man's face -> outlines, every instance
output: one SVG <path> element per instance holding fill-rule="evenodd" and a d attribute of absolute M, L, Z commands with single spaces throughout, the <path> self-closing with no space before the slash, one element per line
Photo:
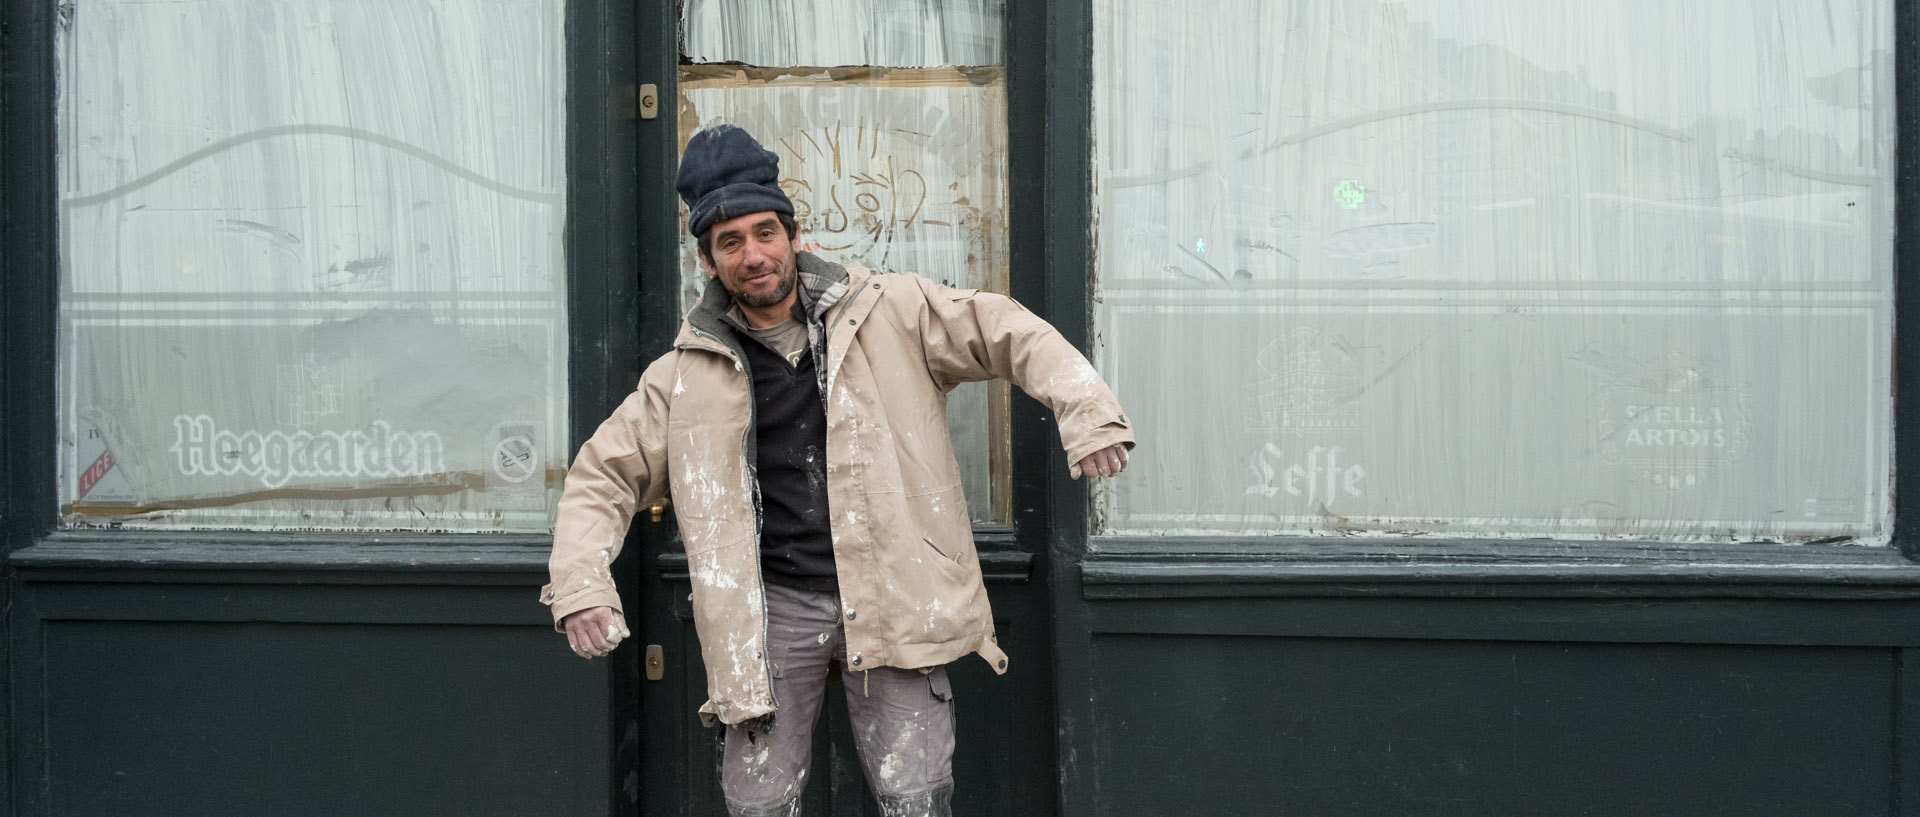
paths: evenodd
<path fill-rule="evenodd" d="M 780 305 L 792 295 L 795 283 L 795 245 L 776 215 L 770 210 L 717 222 L 710 228 L 711 255 L 702 259 L 709 274 L 718 278 L 736 302 L 745 308 L 762 308 Z"/>

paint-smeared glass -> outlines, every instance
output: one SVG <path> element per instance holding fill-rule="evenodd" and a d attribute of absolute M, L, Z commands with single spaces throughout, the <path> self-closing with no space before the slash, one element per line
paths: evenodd
<path fill-rule="evenodd" d="M 1098 0 L 1095 44 L 1098 363 L 1136 419 L 1143 442 L 1130 471 L 1099 498 L 1100 526 L 1111 534 L 1285 533 L 1885 543 L 1889 536 L 1894 104 L 1891 0 L 1620 0 L 1212 0 L 1195 4 Z"/>
<path fill-rule="evenodd" d="M 990 66 L 1004 63 L 1002 11 L 1006 0 L 796 0 L 771 7 L 762 0 L 686 0 L 682 8 L 683 53 L 690 64 L 735 63 L 756 66 L 859 66 L 892 67 Z"/>
<path fill-rule="evenodd" d="M 59 126 L 63 268 L 60 344 L 62 513 L 69 526 L 547 531 L 566 446 L 562 4 L 532 0 L 479 0 L 457 3 L 286 0 L 181 4 L 102 0 L 80 5 L 59 31 L 61 82 Z"/>

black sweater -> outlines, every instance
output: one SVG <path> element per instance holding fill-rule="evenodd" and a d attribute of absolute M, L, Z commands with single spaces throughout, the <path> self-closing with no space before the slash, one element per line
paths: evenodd
<path fill-rule="evenodd" d="M 805 352 L 794 366 L 761 343 L 746 337 L 742 346 L 752 378 L 757 450 L 757 474 L 762 503 L 761 565 L 766 582 L 807 590 L 830 591 L 838 588 L 831 539 L 826 474 L 825 407 L 818 383 L 813 353 Z"/>

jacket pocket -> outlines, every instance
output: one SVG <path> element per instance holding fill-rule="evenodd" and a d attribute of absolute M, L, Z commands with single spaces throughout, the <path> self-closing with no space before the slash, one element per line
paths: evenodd
<path fill-rule="evenodd" d="M 930 694 L 935 700 L 943 702 L 950 702 L 953 698 L 952 690 L 945 666 L 939 666 L 931 669 L 927 674 L 930 686 Z"/>
<path fill-rule="evenodd" d="M 725 547 L 752 538 L 751 512 L 747 512 L 745 519 L 731 519 L 720 517 L 675 516 L 682 547 L 689 555 Z"/>
<path fill-rule="evenodd" d="M 965 570 L 963 560 L 965 556 L 965 551 L 951 546 L 943 547 L 935 543 L 931 538 L 923 537 L 921 542 L 948 568 L 952 568 L 964 574 Z"/>

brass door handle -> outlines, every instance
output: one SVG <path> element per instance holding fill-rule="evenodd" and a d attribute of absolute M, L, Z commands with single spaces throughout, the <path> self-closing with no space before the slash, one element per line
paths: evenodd
<path fill-rule="evenodd" d="M 663 498 L 650 506 L 649 510 L 652 522 L 657 523 L 662 521 L 665 513 L 671 505 L 670 499 Z"/>

